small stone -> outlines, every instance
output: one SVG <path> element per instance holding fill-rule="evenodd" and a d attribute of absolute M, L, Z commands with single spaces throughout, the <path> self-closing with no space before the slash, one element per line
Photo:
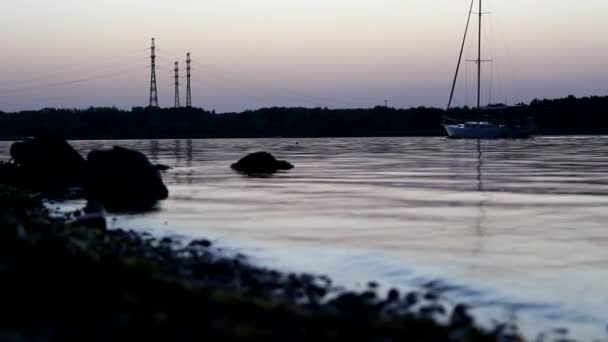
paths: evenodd
<path fill-rule="evenodd" d="M 458 304 L 454 309 L 451 318 L 451 325 L 458 327 L 467 327 L 473 325 L 474 319 L 469 315 L 468 310 L 468 306 L 462 304 Z"/>
<path fill-rule="evenodd" d="M 437 301 L 439 300 L 439 296 L 436 293 L 430 292 L 426 294 L 424 298 L 429 301 Z"/>
<path fill-rule="evenodd" d="M 408 306 L 412 306 L 417 304 L 418 302 L 418 294 L 414 292 L 411 292 L 407 294 L 405 299 Z"/>
<path fill-rule="evenodd" d="M 398 290 L 396 289 L 391 289 L 388 294 L 388 296 L 387 300 L 390 302 L 395 302 L 399 300 L 400 294 Z"/>
<path fill-rule="evenodd" d="M 212 244 L 209 240 L 203 239 L 199 240 L 195 240 L 191 242 L 190 242 L 189 246 L 192 247 L 202 247 L 207 248 L 211 246 Z"/>
<path fill-rule="evenodd" d="M 107 230 L 107 223 L 105 217 L 102 213 L 91 213 L 93 214 L 88 214 L 77 218 L 70 223 L 73 225 L 80 226 L 88 228 L 97 229 L 103 231 Z"/>

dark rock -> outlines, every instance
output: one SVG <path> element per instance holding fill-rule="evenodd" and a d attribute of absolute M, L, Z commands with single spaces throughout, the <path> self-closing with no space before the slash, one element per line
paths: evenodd
<path fill-rule="evenodd" d="M 111 150 L 95 151 L 90 152 L 87 158 L 87 170 L 84 185 L 87 198 L 101 203 L 110 211 L 141 211 L 150 209 L 155 206 L 157 202 L 168 198 L 168 191 L 159 172 L 149 161 L 146 156 L 137 151 L 119 147 L 115 147 Z"/>
<path fill-rule="evenodd" d="M 387 301 L 390 302 L 395 302 L 399 300 L 400 296 L 399 290 L 395 289 L 391 289 L 388 294 Z"/>
<path fill-rule="evenodd" d="M 174 242 L 173 239 L 172 239 L 168 237 L 165 237 L 161 239 L 160 242 L 161 245 L 173 245 Z"/>
<path fill-rule="evenodd" d="M 445 308 L 441 305 L 437 304 L 435 304 L 431 305 L 425 306 L 420 309 L 420 314 L 425 317 L 429 317 L 442 316 L 446 314 L 446 312 Z"/>
<path fill-rule="evenodd" d="M 212 244 L 209 240 L 203 239 L 199 240 L 195 240 L 189 243 L 189 246 L 192 247 L 201 248 L 199 247 L 206 248 L 207 248 L 211 246 Z"/>
<path fill-rule="evenodd" d="M 362 295 L 361 293 L 361 298 L 367 302 L 367 303 L 371 303 L 377 299 L 377 295 L 375 292 L 371 291 L 365 291 Z"/>
<path fill-rule="evenodd" d="M 23 182 L 23 178 L 22 177 L 18 166 L 12 163 L 0 162 L 0 184 L 10 185 L 15 186 L 21 187 Z"/>
<path fill-rule="evenodd" d="M 101 213 L 92 213 L 76 217 L 73 221 L 69 222 L 74 225 L 105 231 L 107 228 L 107 224 L 105 216 Z"/>
<path fill-rule="evenodd" d="M 274 156 L 267 152 L 256 152 L 248 155 L 230 166 L 235 170 L 247 174 L 272 174 L 280 170 L 290 170 L 294 168 L 294 166 L 288 162 L 283 160 L 277 160 Z"/>
<path fill-rule="evenodd" d="M 342 294 L 336 298 L 332 300 L 329 304 L 344 314 L 353 315 L 357 315 L 366 312 L 369 308 L 366 302 L 358 295 L 354 293 L 348 292 Z"/>
<path fill-rule="evenodd" d="M 434 302 L 439 300 L 439 295 L 437 293 L 433 292 L 429 292 L 425 294 L 424 299 Z"/>
<path fill-rule="evenodd" d="M 104 210 L 102 205 L 94 201 L 88 201 L 85 207 L 82 209 L 85 214 L 102 213 L 103 211 Z"/>
<path fill-rule="evenodd" d="M 452 326 L 457 327 L 468 327 L 473 326 L 474 320 L 468 311 L 468 306 L 462 304 L 458 304 L 454 309 L 450 320 Z"/>
<path fill-rule="evenodd" d="M 406 304 L 409 307 L 416 305 L 419 301 L 419 297 L 417 293 L 413 292 L 411 292 L 407 294 L 405 298 Z"/>
<path fill-rule="evenodd" d="M 19 167 L 20 186 L 37 191 L 61 191 L 73 186 L 81 185 L 85 168 L 85 159 L 62 138 L 51 134 L 47 134 L 38 136 L 32 139 L 21 142 L 16 142 L 11 146 L 10 153 L 15 163 Z"/>
<path fill-rule="evenodd" d="M 66 214 L 73 217 L 71 221 L 68 221 L 70 224 L 83 227 L 91 228 L 103 231 L 107 230 L 107 224 L 103 207 L 96 203 L 88 202 L 86 206 L 81 210 L 76 211 L 71 214 Z"/>
<path fill-rule="evenodd" d="M 158 171 L 167 171 L 173 169 L 172 167 L 167 165 L 161 164 L 156 164 L 155 167 Z"/>

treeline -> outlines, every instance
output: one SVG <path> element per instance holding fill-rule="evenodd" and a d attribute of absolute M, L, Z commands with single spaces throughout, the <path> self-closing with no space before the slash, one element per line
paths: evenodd
<path fill-rule="evenodd" d="M 541 133 L 550 134 L 608 134 L 608 96 L 599 97 L 601 96 L 578 98 L 570 96 L 566 98 L 553 100 L 533 100 L 526 110 L 533 116 L 535 122 Z"/>
<path fill-rule="evenodd" d="M 0 113 L 0 139 L 16 139 L 50 131 L 71 139 L 126 139 L 149 138 L 242 138 L 265 137 L 320 137 L 445 135 L 440 123 L 447 119 L 459 120 L 480 118 L 478 111 L 466 107 L 453 109 L 448 112 L 441 109 L 424 107 L 405 109 L 379 107 L 368 109 L 286 108 L 273 107 L 236 113 L 217 114 L 198 108 L 187 108 L 169 109 L 136 107 L 129 111 L 114 108 L 64 109 L 49 108 L 36 111 L 24 111 L 16 113 Z M 514 109 L 504 110 L 497 106 L 480 114 L 483 119 L 517 122 L 535 122 L 538 134 L 591 134 L 608 133 L 608 97 L 596 97 L 576 98 L 572 96 L 563 99 L 551 100 L 534 100 L 528 105 L 523 105 Z"/>
<path fill-rule="evenodd" d="M 358 136 L 382 136 L 423 134 L 432 135 L 441 134 L 440 125 L 443 110 L 427 108 L 419 108 L 406 110 L 378 107 L 371 109 L 349 109 L 337 110 L 322 108 L 266 108 L 238 113 L 215 114 L 204 109 L 194 108 L 163 109 L 159 108 L 134 108 L 128 112 L 114 108 L 64 109 L 47 109 L 0 115 L 0 139 L 12 139 L 50 131 L 70 139 L 202 138 L 295 137 Z"/>

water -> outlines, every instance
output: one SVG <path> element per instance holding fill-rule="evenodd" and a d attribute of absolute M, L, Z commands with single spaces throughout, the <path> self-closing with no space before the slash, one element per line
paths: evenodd
<path fill-rule="evenodd" d="M 328 274 L 347 286 L 363 285 L 369 280 L 379 280 L 385 287 L 412 288 L 435 280 L 444 288 L 448 301 L 473 303 L 480 314 L 496 319 L 517 321 L 529 336 L 557 327 L 569 327 L 576 337 L 605 339 L 608 320 L 608 292 L 604 289 L 608 278 L 608 172 L 607 137 L 541 137 L 530 140 L 508 141 L 455 141 L 439 138 L 262 139 L 242 140 L 84 141 L 73 143 L 81 152 L 116 144 L 141 150 L 155 161 L 176 167 L 164 175 L 172 196 L 154 213 L 118 217 L 115 226 L 141 229 L 191 238 L 210 237 L 226 248 L 253 256 L 255 261 L 283 269 Z M 295 164 L 296 169 L 270 178 L 247 178 L 231 171 L 228 166 L 248 152 L 266 150 Z M 5 142 L 0 147 L 5 152 L 9 145 Z"/>

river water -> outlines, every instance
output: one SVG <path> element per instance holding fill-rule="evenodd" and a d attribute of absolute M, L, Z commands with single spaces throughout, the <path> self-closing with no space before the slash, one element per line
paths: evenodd
<path fill-rule="evenodd" d="M 368 280 L 378 280 L 386 290 L 391 287 L 408 289 L 432 282 L 443 290 L 447 301 L 471 303 L 484 317 L 517 322 L 529 337 L 553 328 L 568 327 L 575 337 L 605 339 L 608 320 L 608 164 L 608 137 L 539 137 L 529 140 L 457 141 L 442 138 L 379 138 L 111 141 L 77 141 L 73 145 L 84 154 L 92 149 L 117 145 L 138 149 L 155 161 L 175 167 L 163 176 L 170 189 L 170 199 L 162 203 L 157 211 L 143 215 L 120 215 L 111 225 L 189 238 L 207 237 L 229 250 L 252 256 L 255 262 L 289 271 L 327 274 L 348 287 L 365 286 Z M 246 154 L 261 149 L 294 163 L 294 170 L 268 178 L 248 178 L 233 172 L 228 166 Z M 0 147 L 5 154 L 10 143 L 1 143 Z"/>

